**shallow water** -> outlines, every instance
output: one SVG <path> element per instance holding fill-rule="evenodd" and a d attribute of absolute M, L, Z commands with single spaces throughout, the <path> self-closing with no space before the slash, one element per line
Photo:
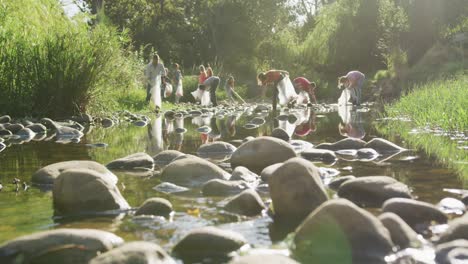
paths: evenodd
<path fill-rule="evenodd" d="M 367 141 L 379 136 L 371 124 L 377 114 L 373 111 L 351 112 L 341 109 L 339 111 L 310 113 L 304 109 L 306 125 L 296 126 L 287 121 L 279 121 L 267 116 L 266 123 L 255 129 L 246 129 L 245 125 L 252 119 L 258 116 L 251 111 L 232 113 L 227 117 L 198 117 L 173 120 L 152 116 L 151 124 L 145 127 L 138 127 L 128 123 L 123 123 L 112 128 L 92 127 L 91 131 L 78 143 L 60 144 L 53 140 L 13 144 L 0 153 L 0 181 L 4 187 L 0 194 L 0 242 L 37 231 L 62 227 L 77 228 L 95 228 L 113 232 L 127 240 L 144 240 L 157 242 L 168 250 L 187 232 L 196 227 L 212 225 L 241 232 L 253 247 L 282 249 L 286 247 L 272 225 L 272 220 L 267 216 L 247 218 L 225 212 L 219 208 L 225 198 L 215 198 L 203 197 L 198 189 L 176 194 L 166 194 L 152 189 L 161 182 L 157 177 L 147 177 L 126 172 L 115 172 L 119 178 L 119 189 L 131 206 L 137 207 L 150 197 L 163 197 L 172 202 L 175 212 L 171 219 L 126 216 L 77 219 L 61 219 L 53 218 L 52 198 L 51 192 L 43 191 L 33 186 L 24 191 L 21 185 L 18 191 L 12 182 L 15 177 L 30 184 L 31 175 L 37 170 L 51 163 L 72 160 L 93 160 L 105 164 L 117 158 L 138 152 L 146 152 L 152 155 L 166 149 L 176 149 L 185 153 L 196 154 L 196 150 L 203 142 L 217 140 L 229 142 L 251 136 L 269 135 L 274 127 L 280 126 L 291 132 L 296 131 L 292 138 L 308 141 L 315 145 L 324 142 L 334 142 L 347 136 L 360 137 Z M 413 150 L 387 160 L 367 161 L 348 161 L 340 159 L 332 165 L 317 163 L 316 166 L 333 168 L 340 171 L 340 176 L 350 175 L 361 176 L 386 175 L 393 177 L 409 185 L 418 199 L 435 204 L 445 197 L 458 197 L 442 190 L 446 188 L 463 189 L 463 184 L 455 171 L 446 168 L 425 155 L 423 151 Z M 210 137 L 199 133 L 195 129 L 204 125 L 210 126 L 212 130 Z M 185 134 L 177 134 L 173 130 L 182 127 L 188 130 Z M 266 202 L 269 198 L 266 193 L 260 193 Z M 107 147 L 96 146 L 95 143 L 107 143 Z M 403 142 L 395 141 L 401 146 L 411 148 Z M 309 135 L 302 135 L 310 128 Z M 223 162 L 222 167 L 230 164 Z"/>

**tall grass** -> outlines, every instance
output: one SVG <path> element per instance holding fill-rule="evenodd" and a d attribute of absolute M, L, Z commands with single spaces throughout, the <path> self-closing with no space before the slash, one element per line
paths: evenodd
<path fill-rule="evenodd" d="M 18 116 L 25 115 L 39 116 L 48 115 L 59 117 L 87 111 L 95 112 L 107 110 L 112 99 L 107 96 L 112 91 L 125 91 L 140 86 L 141 67 L 135 55 L 123 49 L 126 39 L 124 34 L 117 34 L 115 29 L 105 24 L 100 24 L 90 27 L 83 16 L 79 16 L 73 20 L 66 17 L 58 1 L 54 0 L 18 0 L 12 1 L 0 0 L 0 108 L 2 112 Z"/>
<path fill-rule="evenodd" d="M 389 117 L 408 117 L 419 127 L 429 126 L 433 128 L 441 128 L 448 131 L 457 131 L 464 132 L 468 130 L 468 78 L 466 74 L 460 74 L 455 77 L 430 82 L 426 84 L 414 86 L 411 92 L 404 96 L 396 103 L 385 108 Z"/>

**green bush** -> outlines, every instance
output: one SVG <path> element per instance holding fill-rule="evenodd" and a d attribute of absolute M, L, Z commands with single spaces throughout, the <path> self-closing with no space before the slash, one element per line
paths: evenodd
<path fill-rule="evenodd" d="M 113 100 L 108 94 L 117 91 L 123 92 L 129 89 L 135 89 L 140 85 L 141 67 L 136 55 L 124 50 L 123 46 L 126 42 L 125 34 L 117 34 L 114 28 L 105 24 L 99 24 L 93 27 L 88 26 L 84 17 L 80 16 L 74 19 L 67 18 L 57 0 L 18 0 L 2 2 L 0 6 L 0 81 L 0 104 L 3 111 L 16 116 L 25 115 L 42 116 L 46 115 L 61 117 L 87 111 L 95 112 L 104 111 L 111 109 Z"/>

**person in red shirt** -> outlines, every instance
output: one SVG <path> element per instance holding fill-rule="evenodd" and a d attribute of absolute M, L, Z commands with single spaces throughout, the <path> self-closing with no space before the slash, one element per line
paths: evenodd
<path fill-rule="evenodd" d="M 199 77 L 199 84 L 203 84 L 208 77 L 207 73 L 204 66 L 202 65 L 200 65 L 199 68 L 200 72 Z"/>
<path fill-rule="evenodd" d="M 307 79 L 304 77 L 298 77 L 293 80 L 293 83 L 295 87 L 296 88 L 309 94 L 310 100 L 315 104 L 317 104 L 317 102 L 315 94 L 316 84 L 315 82 L 311 82 Z M 310 103 L 308 102 L 298 102 L 301 103 Z"/>
<path fill-rule="evenodd" d="M 271 70 L 269 71 L 260 73 L 257 77 L 258 82 L 258 86 L 259 85 L 263 87 L 269 85 L 273 85 L 274 89 L 273 92 L 272 103 L 273 107 L 273 111 L 276 111 L 277 100 L 278 96 L 278 83 L 283 80 L 283 78 L 290 74 L 286 71 L 280 70 Z"/>

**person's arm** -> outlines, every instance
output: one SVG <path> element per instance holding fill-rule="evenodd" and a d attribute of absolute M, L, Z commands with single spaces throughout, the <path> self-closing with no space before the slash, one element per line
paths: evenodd
<path fill-rule="evenodd" d="M 311 89 L 309 93 L 312 100 L 313 100 L 314 104 L 317 104 L 316 95 L 315 97 L 315 92 L 312 90 Z"/>

